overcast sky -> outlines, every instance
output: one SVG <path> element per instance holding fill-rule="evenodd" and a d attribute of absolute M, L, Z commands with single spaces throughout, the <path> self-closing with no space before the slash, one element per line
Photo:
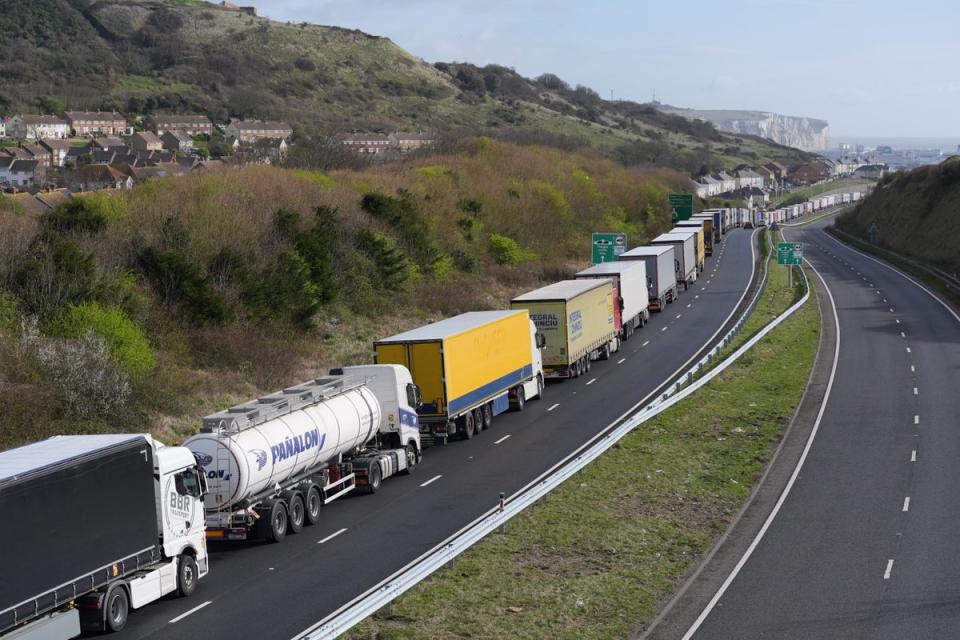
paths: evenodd
<path fill-rule="evenodd" d="M 572 84 L 591 86 L 605 97 L 650 101 L 654 90 L 660 101 L 682 107 L 768 110 L 785 114 L 828 119 L 832 135 L 914 136 L 960 138 L 960 2 L 952 0 L 593 0 L 253 0 L 261 14 L 276 19 L 342 26 L 389 37 L 400 46 L 429 62 L 454 61 L 511 66 L 528 78 L 551 71 Z"/>

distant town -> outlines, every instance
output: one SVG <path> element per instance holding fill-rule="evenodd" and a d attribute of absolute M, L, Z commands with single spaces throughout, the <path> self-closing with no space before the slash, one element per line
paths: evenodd
<path fill-rule="evenodd" d="M 109 189 L 128 189 L 149 179 L 252 164 L 284 164 L 295 141 L 293 128 L 283 121 L 235 120 L 219 125 L 205 115 L 155 114 L 134 126 L 118 112 L 67 111 L 62 116 L 47 114 L 20 114 L 0 119 L 0 188 L 30 208 L 50 208 L 68 194 Z M 327 142 L 356 155 L 382 159 L 394 158 L 436 145 L 436 135 L 428 132 L 394 132 L 389 134 L 373 133 L 343 133 Z"/>

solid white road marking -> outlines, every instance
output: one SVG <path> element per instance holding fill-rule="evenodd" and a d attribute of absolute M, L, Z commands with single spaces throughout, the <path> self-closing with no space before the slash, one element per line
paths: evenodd
<path fill-rule="evenodd" d="M 626 358 L 622 358 L 616 363 L 619 364 L 623 364 L 621 363 L 625 362 Z"/>
<path fill-rule="evenodd" d="M 917 453 L 916 450 L 912 450 L 910 462 L 916 462 L 917 457 Z"/>
<path fill-rule="evenodd" d="M 512 435 L 508 434 L 493 442 L 495 445 L 500 443 L 511 437 L 511 436 Z"/>
<path fill-rule="evenodd" d="M 891 576 L 892 566 L 893 568 L 894 560 L 889 558 L 883 577 L 884 580 L 889 580 Z"/>
<path fill-rule="evenodd" d="M 323 538 L 316 543 L 318 544 L 323 544 L 340 535 L 348 530 L 347 528 L 341 528 L 341 529 Z"/>
<path fill-rule="evenodd" d="M 910 503 L 910 497 L 908 496 L 904 498 L 904 504 L 903 502 L 902 512 L 908 512 Z"/>
<path fill-rule="evenodd" d="M 170 625 L 176 623 L 190 615 L 198 611 L 211 604 L 213 601 L 207 601 L 197 606 L 174 618 L 169 621 Z"/>
<path fill-rule="evenodd" d="M 592 379 L 586 383 L 586 386 L 592 385 L 596 380 L 596 378 L 594 378 Z"/>
<path fill-rule="evenodd" d="M 442 477 L 442 475 L 436 475 L 436 476 L 425 482 L 420 485 L 420 487 L 425 487 L 429 485 Z"/>
<path fill-rule="evenodd" d="M 559 405 L 559 403 L 553 405 L 547 409 L 548 412 L 552 411 L 558 407 Z"/>
<path fill-rule="evenodd" d="M 647 340 L 640 346 L 644 347 L 648 345 L 650 341 L 648 340 Z"/>

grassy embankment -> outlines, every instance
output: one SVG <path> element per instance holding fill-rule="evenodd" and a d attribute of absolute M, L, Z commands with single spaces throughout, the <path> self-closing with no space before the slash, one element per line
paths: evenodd
<path fill-rule="evenodd" d="M 587 262 L 591 230 L 625 230 L 635 245 L 669 228 L 667 193 L 683 188 L 684 177 L 669 170 L 632 170 L 594 153 L 512 145 L 481 138 L 468 141 L 458 152 L 356 171 L 316 172 L 256 167 L 155 180 L 128 192 L 88 194 L 37 219 L 0 197 L 0 443 L 0 449 L 53 434 L 146 429 L 170 442 L 196 430 L 200 417 L 236 402 L 322 374 L 331 366 L 369 361 L 373 339 L 467 310 L 502 308 L 513 294 L 562 278 Z"/>
<path fill-rule="evenodd" d="M 725 530 L 750 493 L 776 447 L 802 396 L 819 340 L 819 314 L 813 296 L 807 304 L 707 386 L 636 430 L 575 478 L 562 485 L 546 499 L 508 523 L 504 533 L 495 533 L 393 604 L 392 614 L 373 617 L 351 632 L 350 638 L 623 638 L 643 628 Z M 787 290 L 787 270 L 772 264 L 768 288 L 743 334 L 743 340 L 796 301 L 797 291 Z"/>
<path fill-rule="evenodd" d="M 768 208 L 778 208 L 786 203 L 794 204 L 806 201 L 816 197 L 830 192 L 843 191 L 854 191 L 874 184 L 873 181 L 865 180 L 842 179 L 840 180 L 832 180 L 818 184 L 793 190 L 787 193 L 778 201 L 769 203 Z"/>

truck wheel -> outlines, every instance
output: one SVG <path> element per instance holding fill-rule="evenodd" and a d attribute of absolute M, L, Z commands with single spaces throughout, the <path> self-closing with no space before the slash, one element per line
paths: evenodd
<path fill-rule="evenodd" d="M 104 600 L 104 618 L 106 630 L 112 632 L 116 632 L 123 629 L 127 621 L 129 613 L 129 600 L 126 589 L 123 582 L 115 582 L 109 589 Z"/>
<path fill-rule="evenodd" d="M 537 399 L 542 399 L 543 395 L 544 387 L 544 381 L 542 375 L 538 374 L 537 379 Z"/>
<path fill-rule="evenodd" d="M 590 355 L 589 354 L 584 358 L 585 360 L 584 373 L 586 373 L 590 372 L 592 365 L 592 359 Z M 606 347 L 609 349 L 609 346 Z"/>
<path fill-rule="evenodd" d="M 282 501 L 277 500 L 273 502 L 267 515 L 269 519 L 264 523 L 265 531 L 263 537 L 270 542 L 279 543 L 285 538 L 287 531 L 288 518 L 286 508 Z"/>
<path fill-rule="evenodd" d="M 315 525 L 319 522 L 322 505 L 322 497 L 320 493 L 320 489 L 315 485 L 311 485 L 307 491 L 305 503 L 305 513 L 306 523 L 310 525 Z"/>
<path fill-rule="evenodd" d="M 609 360 L 611 351 L 610 343 L 606 343 L 603 347 L 600 353 L 600 360 Z"/>
<path fill-rule="evenodd" d="M 419 461 L 416 446 L 411 442 L 406 445 L 405 449 L 406 465 L 406 469 L 403 470 L 403 475 L 411 475 Z"/>
<path fill-rule="evenodd" d="M 475 408 L 473 411 L 475 428 L 475 432 L 478 434 L 482 432 L 486 426 L 485 421 L 483 415 L 483 409 L 480 407 Z"/>
<path fill-rule="evenodd" d="M 180 557 L 178 564 L 177 583 L 177 592 L 180 597 L 188 597 L 196 590 L 198 577 L 198 568 L 195 560 L 192 556 L 184 555 Z"/>
<path fill-rule="evenodd" d="M 517 389 L 516 397 L 514 405 L 514 409 L 518 412 L 523 411 L 525 404 L 525 393 L 524 389 L 521 384 Z"/>
<path fill-rule="evenodd" d="M 465 413 L 461 419 L 463 428 L 462 433 L 464 439 L 469 440 L 473 438 L 475 433 L 475 425 L 472 411 Z"/>
<path fill-rule="evenodd" d="M 488 403 L 482 406 L 482 418 L 484 429 L 488 429 L 492 427 L 493 413 L 492 403 Z M 522 392 L 522 385 L 519 390 Z"/>
<path fill-rule="evenodd" d="M 304 500 L 302 494 L 296 493 L 291 498 L 289 502 L 288 513 L 288 528 L 289 532 L 294 534 L 299 533 L 303 529 L 305 518 L 305 511 Z"/>
<path fill-rule="evenodd" d="M 379 463 L 375 460 L 373 460 L 368 469 L 368 474 L 367 478 L 368 482 L 366 492 L 371 494 L 376 493 L 379 489 L 382 481 L 382 477 Z"/>

